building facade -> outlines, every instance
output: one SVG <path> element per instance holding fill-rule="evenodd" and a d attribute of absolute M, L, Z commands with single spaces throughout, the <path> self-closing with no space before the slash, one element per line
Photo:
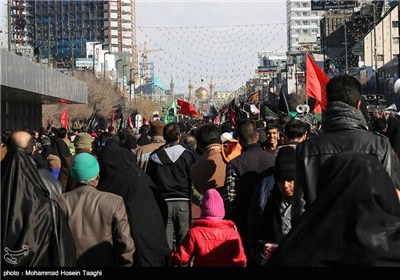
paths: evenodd
<path fill-rule="evenodd" d="M 65 67 L 70 68 L 75 66 L 75 58 L 84 58 L 89 50 L 86 49 L 87 42 L 100 42 L 104 48 L 113 53 L 130 53 L 131 68 L 137 67 L 136 35 L 135 28 L 136 23 L 135 12 L 135 1 L 127 0 L 90 0 L 84 1 L 72 0 L 68 1 L 56 0 L 39 1 L 25 0 L 2 0 L 8 8 L 7 14 L 8 20 L 7 32 L 8 36 L 7 40 L 10 44 L 9 49 L 14 51 L 23 46 L 32 46 L 35 57 L 44 62 L 48 61 L 55 67 L 60 68 Z"/>
<path fill-rule="evenodd" d="M 310 51 L 314 50 L 317 46 L 317 40 L 320 35 L 320 22 L 323 11 L 311 11 L 311 4 L 312 0 L 287 0 L 286 3 L 287 20 L 287 24 L 288 52 L 293 53 L 298 52 L 306 49 Z"/>

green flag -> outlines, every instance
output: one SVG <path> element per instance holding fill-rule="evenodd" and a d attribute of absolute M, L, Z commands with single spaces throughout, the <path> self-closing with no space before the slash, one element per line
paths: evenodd
<path fill-rule="evenodd" d="M 176 118 L 177 112 L 176 103 L 174 100 L 170 105 L 166 113 L 165 112 L 164 121 L 167 124 L 174 122 Z"/>

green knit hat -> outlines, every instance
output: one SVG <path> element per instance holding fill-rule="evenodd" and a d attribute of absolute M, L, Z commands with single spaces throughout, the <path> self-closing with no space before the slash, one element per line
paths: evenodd
<path fill-rule="evenodd" d="M 71 163 L 70 172 L 71 177 L 77 181 L 85 181 L 89 179 L 91 179 L 95 177 L 99 174 L 99 165 L 97 160 L 95 157 L 88 153 L 81 153 L 77 155 L 76 155 Z"/>

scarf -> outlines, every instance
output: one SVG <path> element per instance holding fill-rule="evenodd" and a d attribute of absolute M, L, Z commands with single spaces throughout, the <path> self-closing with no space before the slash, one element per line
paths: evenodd
<path fill-rule="evenodd" d="M 327 109 L 323 116 L 322 124 L 322 128 L 324 132 L 329 132 L 338 130 L 349 129 L 361 129 L 368 130 L 367 123 L 361 111 L 352 106 L 340 101 L 334 101 L 327 104 Z"/>

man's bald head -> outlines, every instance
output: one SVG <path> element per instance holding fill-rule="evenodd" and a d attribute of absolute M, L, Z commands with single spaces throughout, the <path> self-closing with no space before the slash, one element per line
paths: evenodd
<path fill-rule="evenodd" d="M 34 150 L 35 142 L 32 136 L 28 132 L 24 131 L 15 131 L 11 136 L 8 145 L 8 149 L 15 148 L 20 148 L 24 150 L 28 153 L 26 154 L 32 155 L 32 154 Z"/>

